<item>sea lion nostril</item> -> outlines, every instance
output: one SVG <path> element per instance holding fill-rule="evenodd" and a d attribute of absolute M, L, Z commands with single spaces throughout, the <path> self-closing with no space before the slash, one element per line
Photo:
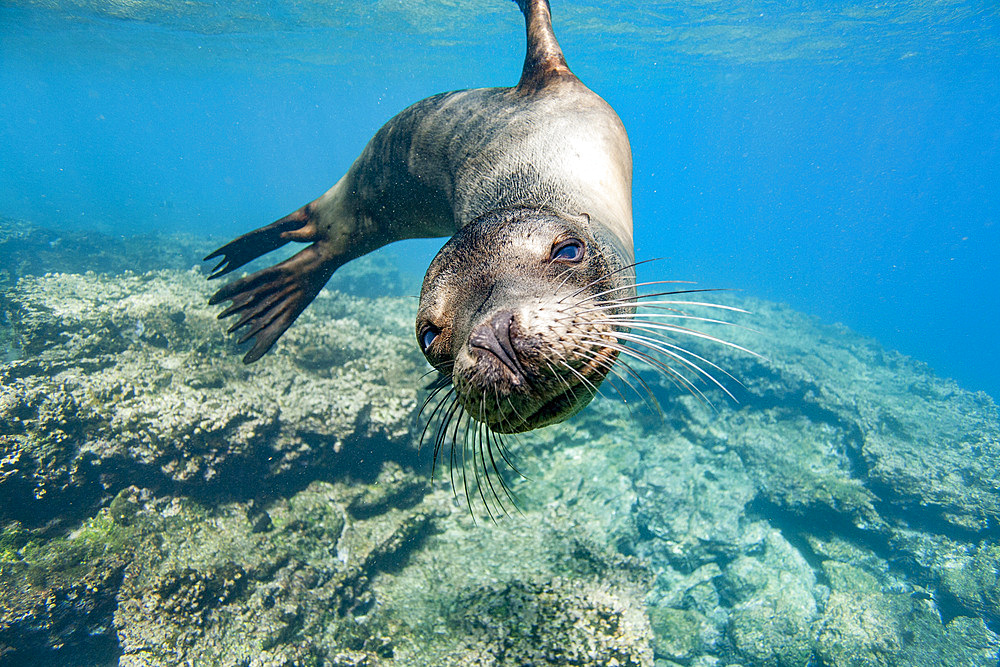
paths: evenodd
<path fill-rule="evenodd" d="M 513 312 L 509 311 L 500 311 L 491 318 L 490 325 L 501 341 L 506 340 L 509 345 L 510 337 L 510 328 L 513 322 L 514 316 Z"/>
<path fill-rule="evenodd" d="M 510 311 L 499 311 L 488 322 L 478 325 L 473 331 L 469 338 L 469 346 L 490 352 L 515 375 L 515 384 L 520 384 L 525 378 L 524 370 L 518 358 L 510 337 L 510 331 L 515 315 Z"/>

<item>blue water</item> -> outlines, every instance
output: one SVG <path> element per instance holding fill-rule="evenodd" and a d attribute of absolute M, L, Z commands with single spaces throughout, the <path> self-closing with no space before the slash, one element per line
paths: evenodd
<path fill-rule="evenodd" d="M 739 289 L 851 327 L 920 360 L 966 387 L 1000 397 L 1000 92 L 1000 10 L 986 3 L 920 1 L 876 5 L 867 2 L 645 3 L 552 0 L 557 32 L 573 70 L 617 109 L 631 135 L 635 164 L 635 224 L 638 257 L 664 257 L 657 270 L 665 277 Z M 520 16 L 509 0 L 380 2 L 93 3 L 52 1 L 0 3 L 0 216 L 28 219 L 44 226 L 129 233 L 182 231 L 231 236 L 272 221 L 320 194 L 337 180 L 379 125 L 411 102 L 440 90 L 514 84 L 524 50 Z M 440 242 L 414 242 L 403 261 L 420 272 Z"/>

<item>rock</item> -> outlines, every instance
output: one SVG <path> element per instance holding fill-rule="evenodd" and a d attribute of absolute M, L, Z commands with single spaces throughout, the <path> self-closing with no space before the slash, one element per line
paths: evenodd
<path fill-rule="evenodd" d="M 986 627 L 982 620 L 960 616 L 945 624 L 931 596 L 921 591 L 897 592 L 898 586 L 886 585 L 885 580 L 892 574 L 866 571 L 843 562 L 825 561 L 822 566 L 832 589 L 823 614 L 815 623 L 814 650 L 824 663 L 835 667 L 889 665 L 940 665 L 991 666 L 996 663 L 1000 638 Z"/>
<path fill-rule="evenodd" d="M 300 661 L 334 664 L 378 664 L 380 654 L 391 653 L 391 641 L 371 630 L 365 619 L 375 603 L 370 588 L 371 579 L 384 569 L 393 569 L 407 552 L 419 546 L 436 515 L 430 505 L 417 505 L 405 513 L 393 507 L 365 521 L 351 519 L 346 510 L 359 491 L 350 487 L 317 482 L 286 500 L 275 502 L 266 508 L 274 529 L 256 533 L 244 507 L 234 503 L 210 510 L 188 501 L 161 500 L 155 521 L 158 539 L 142 545 L 125 571 L 114 618 L 123 651 L 121 665 L 242 664 L 289 664 Z"/>
<path fill-rule="evenodd" d="M 654 636 L 652 646 L 655 654 L 658 658 L 685 661 L 702 654 L 711 649 L 718 639 L 718 631 L 706 618 L 696 611 L 666 607 L 650 607 L 649 612 L 650 624 Z"/>
<path fill-rule="evenodd" d="M 135 482 L 165 492 L 183 487 L 186 492 L 249 494 L 266 479 L 269 483 L 326 469 L 345 458 L 355 461 L 374 456 L 376 460 L 408 447 L 423 362 L 412 346 L 409 322 L 404 332 L 401 321 L 373 321 L 364 304 L 348 297 L 323 294 L 267 360 L 250 368 L 243 366 L 206 301 L 211 289 L 197 272 L 160 272 L 137 275 L 108 276 L 55 274 L 22 280 L 7 298 L 16 344 L 26 357 L 0 368 L 0 515 L 36 523 L 66 512 L 68 502 L 80 515 L 92 510 L 100 498 Z M 399 302 L 383 310 L 407 309 L 414 304 Z M 323 349 L 339 350 L 336 356 L 315 356 Z M 349 340 L 348 347 L 330 341 Z"/>
<path fill-rule="evenodd" d="M 738 553 L 745 507 L 754 498 L 755 488 L 738 457 L 732 452 L 714 452 L 680 433 L 653 440 L 642 446 L 644 464 L 636 470 L 637 519 L 639 534 L 650 537 L 641 552 L 657 560 L 666 560 L 675 568 L 688 572 L 704 564 L 732 558 Z"/>
<path fill-rule="evenodd" d="M 372 583 L 375 596 L 380 601 L 375 620 L 388 636 L 411 638 L 397 643 L 392 664 L 438 666 L 487 665 L 615 665 L 652 666 L 651 634 L 642 599 L 650 573 L 635 559 L 621 556 L 580 530 L 574 517 L 530 512 L 495 525 L 474 525 L 461 505 L 455 504 L 457 514 L 439 524 L 442 529 L 397 572 L 381 575 Z"/>
<path fill-rule="evenodd" d="M 743 358 L 722 359 L 724 367 L 748 369 L 749 406 L 758 406 L 802 434 L 782 437 L 779 429 L 772 433 L 769 443 L 738 445 L 744 454 L 787 464 L 798 480 L 791 483 L 863 530 L 884 530 L 874 514 L 890 516 L 912 527 L 937 532 L 956 531 L 985 532 L 1000 516 L 1000 493 L 993 482 L 1000 474 L 1000 421 L 996 404 L 985 394 L 962 391 L 954 382 L 934 376 L 926 366 L 838 326 L 825 326 L 777 305 L 758 302 L 746 304 L 769 331 L 797 333 L 764 337 L 732 328 L 730 338 L 762 350 L 768 357 L 767 368 L 752 368 L 757 363 Z M 769 501 L 791 509 L 807 499 L 788 497 L 786 465 L 751 466 L 767 476 Z M 732 356 L 731 352 L 720 350 L 715 358 Z"/>
<path fill-rule="evenodd" d="M 570 580 L 556 579 L 548 582 L 536 584 L 519 583 L 487 587 L 470 591 L 460 602 L 461 611 L 458 617 L 452 619 L 471 634 L 467 660 L 459 664 L 476 665 L 579 665 L 583 667 L 652 667 L 648 620 L 632 599 L 622 599 L 603 586 Z"/>
<path fill-rule="evenodd" d="M 812 569 L 797 550 L 778 531 L 768 530 L 758 555 L 738 557 L 726 568 L 720 581 L 724 598 L 733 602 L 730 614 L 729 635 L 742 662 L 765 667 L 808 664 L 812 653 L 811 626 L 817 615 L 815 579 Z"/>
<path fill-rule="evenodd" d="M 5 294 L 0 340 L 7 347 L 0 377 L 0 648 L 3 659 L 39 654 L 52 663 L 71 655 L 103 665 L 122 652 L 122 664 L 377 665 L 384 667 L 551 664 L 717 667 L 806 665 L 996 665 L 1000 652 L 1000 548 L 997 540 L 1000 419 L 994 402 L 932 375 L 927 368 L 838 327 L 825 326 L 781 306 L 745 299 L 731 302 L 755 311 L 750 326 L 710 332 L 766 354 L 762 359 L 703 341 L 681 343 L 742 379 L 734 404 L 709 382 L 689 396 L 645 369 L 611 379 L 591 406 L 565 424 L 506 440 L 525 480 L 502 471 L 519 508 L 505 517 L 487 489 L 466 501 L 460 469 L 428 481 L 429 451 L 416 455 L 423 362 L 412 340 L 412 300 L 362 298 L 327 289 L 262 363 L 246 368 L 205 302 L 211 289 L 198 273 L 173 270 L 135 274 L 27 276 Z M 662 408 L 659 416 L 615 400 L 630 393 L 625 378 Z M 359 285 L 393 272 L 373 264 Z"/>
<path fill-rule="evenodd" d="M 105 662 L 118 653 L 113 621 L 119 588 L 131 553 L 131 545 L 145 538 L 142 528 L 117 522 L 110 511 L 104 510 L 65 536 L 54 537 L 40 530 L 31 530 L 15 522 L 6 524 L 0 534 L 0 655 L 6 664 L 15 664 L 52 654 L 56 662 L 83 664 Z"/>

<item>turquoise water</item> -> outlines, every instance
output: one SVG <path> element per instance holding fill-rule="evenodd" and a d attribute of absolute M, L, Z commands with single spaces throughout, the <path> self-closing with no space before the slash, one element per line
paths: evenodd
<path fill-rule="evenodd" d="M 841 323 L 921 360 L 965 387 L 1000 396 L 1000 348 L 994 344 L 1000 320 L 1000 165 L 1000 13 L 989 3 L 913 1 L 874 5 L 864 2 L 646 3 L 554 2 L 556 28 L 574 72 L 615 106 L 629 131 L 634 151 L 636 244 L 639 257 L 667 257 L 658 269 L 667 277 L 738 289 Z M 31 220 L 46 227 L 96 229 L 121 233 L 181 230 L 230 236 L 264 224 L 312 199 L 334 183 L 375 130 L 394 113 L 423 96 L 448 89 L 512 84 L 518 76 L 523 44 L 520 16 L 507 0 L 475 2 L 299 2 L 177 3 L 21 2 L 0 4 L 0 215 Z M 416 243 L 411 270 L 420 273 L 439 242 Z"/>
<path fill-rule="evenodd" d="M 1000 648 L 1000 415 L 1000 354 L 994 341 L 1000 324 L 1000 9 L 971 2 L 552 2 L 557 31 L 572 69 L 617 109 L 633 141 L 636 249 L 646 278 L 686 280 L 739 291 L 710 298 L 753 311 L 711 331 L 740 347 L 681 340 L 723 383 L 682 384 L 637 365 L 600 385 L 604 394 L 571 420 L 506 441 L 524 479 L 507 469 L 480 479 L 500 445 L 488 438 L 484 449 L 448 448 L 463 424 L 442 393 L 418 416 L 428 366 L 413 341 L 414 292 L 441 239 L 407 242 L 342 268 L 266 359 L 246 367 L 208 300 L 213 287 L 193 265 L 223 241 L 285 215 L 329 188 L 384 122 L 413 101 L 446 89 L 513 84 L 524 49 L 521 18 L 510 0 L 231 2 L 0 0 L 0 634 L 0 667 L 28 665 L 371 665 L 436 667 L 562 665 L 654 667 L 924 665 L 996 667 Z M 503 474 L 519 504 L 516 513 L 492 486 Z"/>

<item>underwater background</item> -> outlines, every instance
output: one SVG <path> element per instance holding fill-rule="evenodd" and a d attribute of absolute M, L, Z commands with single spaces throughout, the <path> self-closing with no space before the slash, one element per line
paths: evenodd
<path fill-rule="evenodd" d="M 0 665 L 766 665 L 992 665 L 1000 654 L 1000 422 L 995 401 L 1000 392 L 1000 8 L 978 2 L 551 2 L 556 31 L 573 71 L 617 110 L 633 142 L 636 257 L 657 258 L 642 276 L 733 289 L 718 299 L 753 313 L 719 335 L 763 353 L 761 360 L 717 347 L 691 347 L 740 379 L 734 403 L 709 386 L 710 407 L 650 373 L 644 375 L 663 413 L 609 391 L 578 417 L 511 443 L 528 479 L 508 475 L 522 509 L 492 523 L 475 489 L 471 513 L 460 482 L 440 469 L 431 481 L 429 447 L 418 448 L 426 366 L 411 333 L 420 277 L 442 240 L 399 243 L 342 270 L 272 353 L 249 369 L 215 317 L 199 258 L 234 236 L 277 219 L 329 189 L 385 120 L 418 99 L 444 90 L 515 84 L 525 49 L 522 19 L 510 0 L 412 0 L 364 2 L 107 2 L 27 0 L 0 7 Z"/>
<path fill-rule="evenodd" d="M 1000 262 L 1000 29 L 997 8 L 988 3 L 915 1 L 894 3 L 834 2 L 669 3 L 555 2 L 556 30 L 575 73 L 619 111 L 633 143 L 636 244 L 639 257 L 666 257 L 664 273 L 705 286 L 739 289 L 851 327 L 934 366 L 966 387 L 1000 396 L 1000 301 L 996 268 Z M 322 193 L 344 172 L 376 129 L 398 111 L 429 94 L 462 88 L 513 85 L 519 74 L 524 45 L 520 16 L 504 0 L 412 2 L 8 2 L 1 6 L 3 68 L 0 72 L 0 213 L 57 228 L 97 228 L 119 234 L 180 230 L 232 236 L 276 219 Z M 410 268 L 420 275 L 439 243 L 432 242 Z"/>

